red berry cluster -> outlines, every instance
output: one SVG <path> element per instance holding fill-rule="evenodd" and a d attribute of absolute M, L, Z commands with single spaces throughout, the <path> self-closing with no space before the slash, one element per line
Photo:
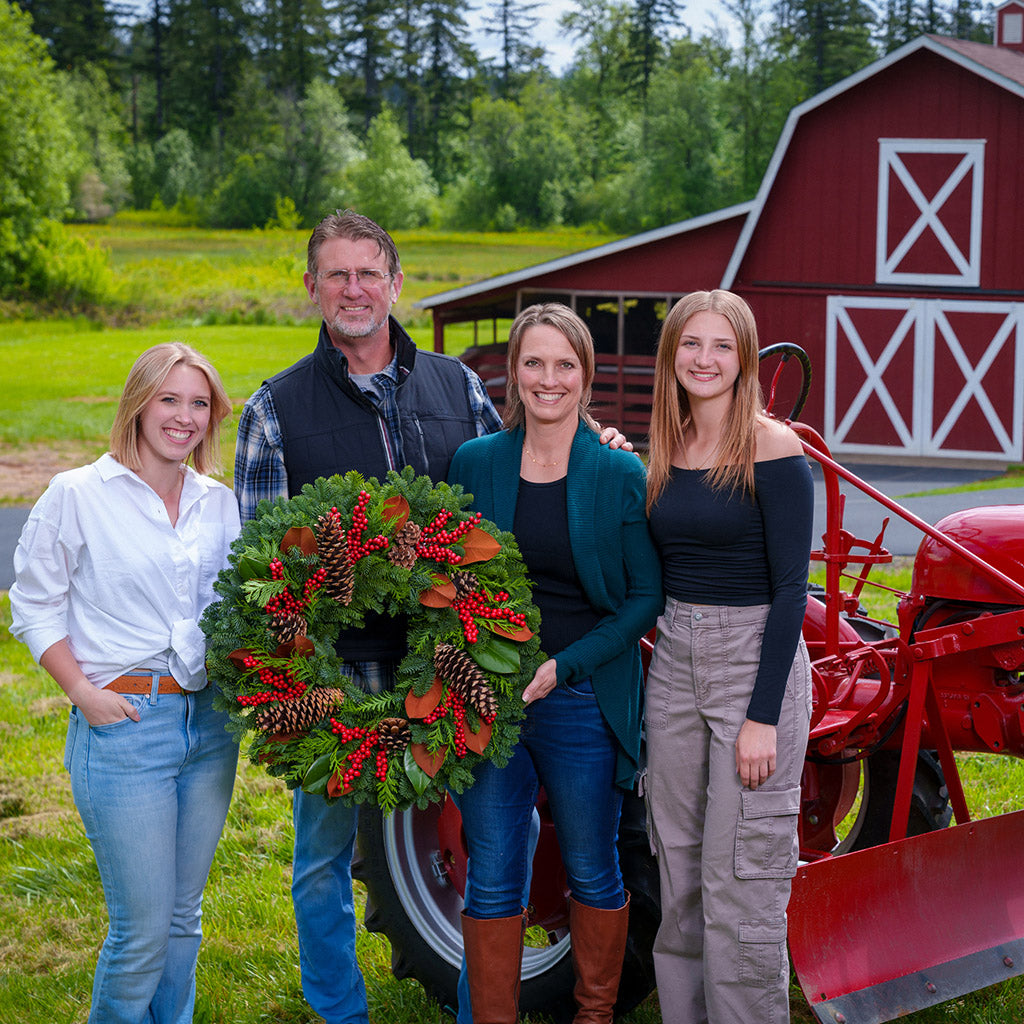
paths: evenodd
<path fill-rule="evenodd" d="M 282 673 L 276 672 L 267 666 L 252 654 L 246 656 L 243 663 L 247 670 L 256 671 L 261 682 L 270 689 L 250 695 L 239 695 L 236 699 L 241 705 L 246 707 L 259 705 L 274 701 L 296 700 L 304 694 L 307 688 L 305 682 L 297 681 L 289 668 Z"/>
<path fill-rule="evenodd" d="M 489 598 L 485 591 L 473 591 L 463 597 L 453 600 L 452 606 L 458 614 L 467 643 L 475 643 L 478 638 L 478 627 L 475 621 L 476 617 L 493 620 L 504 619 L 513 625 L 521 628 L 526 626 L 525 616 L 508 607 L 497 607 L 510 599 L 510 595 L 505 591 L 499 591 Z"/>
<path fill-rule="evenodd" d="M 364 542 L 362 538 L 363 531 L 368 527 L 368 521 L 365 510 L 371 496 L 364 489 L 360 493 L 352 514 L 352 527 L 346 532 L 347 548 L 349 562 L 353 564 L 361 558 L 373 551 L 386 549 L 389 545 L 388 539 L 384 535 L 379 535 Z M 333 514 L 337 509 L 332 509 Z"/>
<path fill-rule="evenodd" d="M 340 736 L 344 743 L 361 738 L 362 742 L 357 749 L 345 756 L 349 764 L 342 776 L 342 784 L 344 793 L 350 791 L 356 779 L 361 776 L 363 763 L 370 755 L 379 742 L 379 734 L 374 730 L 368 730 L 358 727 L 349 727 L 331 717 L 332 732 Z M 375 777 L 382 781 L 387 770 L 386 754 L 381 748 L 377 753 L 375 767 Z"/>
<path fill-rule="evenodd" d="M 327 577 L 327 572 L 325 568 L 320 567 L 308 578 L 304 586 L 303 595 L 303 603 L 308 604 L 317 590 L 322 587 Z"/>
<path fill-rule="evenodd" d="M 376 761 L 376 769 L 375 776 L 378 781 L 384 781 L 386 777 L 388 768 L 387 754 L 383 747 L 377 750 Z"/>
<path fill-rule="evenodd" d="M 477 513 L 457 525 L 453 531 L 447 531 L 445 527 L 452 515 L 448 510 L 441 510 L 430 524 L 424 528 L 415 548 L 418 556 L 453 565 L 461 562 L 462 558 L 446 546 L 456 541 L 473 529 L 480 521 L 482 517 L 481 513 Z"/>
<path fill-rule="evenodd" d="M 425 724 L 432 724 L 447 716 L 450 710 L 453 720 L 453 744 L 457 755 L 460 759 L 465 756 L 467 751 L 465 736 L 465 705 L 461 697 L 450 687 L 442 701 L 423 720 Z"/>
<path fill-rule="evenodd" d="M 291 615 L 301 615 L 309 605 L 316 591 L 322 587 L 327 577 L 327 570 L 320 566 L 305 582 L 301 599 L 297 598 L 287 589 L 269 599 L 263 608 L 268 615 L 282 614 Z M 280 559 L 275 558 L 269 565 L 271 576 L 275 581 L 282 581 L 284 577 L 284 566 Z"/>

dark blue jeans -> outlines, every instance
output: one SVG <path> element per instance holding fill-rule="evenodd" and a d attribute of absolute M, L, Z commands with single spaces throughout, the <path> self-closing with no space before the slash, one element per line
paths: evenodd
<path fill-rule="evenodd" d="M 579 902 L 599 909 L 618 909 L 625 903 L 616 845 L 623 793 L 614 785 L 617 745 L 601 714 L 589 681 L 575 686 L 559 685 L 546 697 L 529 705 L 518 743 L 506 767 L 500 769 L 488 761 L 476 768 L 476 783 L 457 798 L 469 849 L 468 915 L 477 918 L 504 918 L 519 914 L 527 875 L 530 821 L 540 785 L 545 788 L 572 896 Z"/>

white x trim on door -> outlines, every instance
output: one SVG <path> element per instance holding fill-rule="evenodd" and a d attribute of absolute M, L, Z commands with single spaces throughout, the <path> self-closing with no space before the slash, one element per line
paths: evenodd
<path fill-rule="evenodd" d="M 879 182 L 876 237 L 876 279 L 878 283 L 933 285 L 951 284 L 975 287 L 979 285 L 983 191 L 984 140 L 884 140 L 879 140 Z M 930 200 L 903 159 L 913 153 L 918 159 L 932 155 L 947 161 L 950 154 L 962 156 Z M 953 215 L 943 207 L 965 179 L 969 181 L 970 199 L 967 251 L 954 239 L 954 229 L 944 219 Z M 900 267 L 927 230 L 932 232 L 949 261 L 929 269 Z M 900 184 L 918 211 L 918 216 L 901 237 L 894 237 L 890 208 L 893 182 Z M 956 233 L 964 237 L 962 224 Z"/>

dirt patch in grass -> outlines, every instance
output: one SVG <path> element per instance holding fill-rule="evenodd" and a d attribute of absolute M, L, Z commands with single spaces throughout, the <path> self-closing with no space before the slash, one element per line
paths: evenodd
<path fill-rule="evenodd" d="M 62 442 L 55 444 L 39 444 L 20 446 L 16 450 L 6 449 L 0 454 L 0 503 L 13 505 L 34 503 L 43 492 L 53 476 L 62 471 L 86 464 L 94 460 L 100 453 L 93 444 L 86 443 Z"/>

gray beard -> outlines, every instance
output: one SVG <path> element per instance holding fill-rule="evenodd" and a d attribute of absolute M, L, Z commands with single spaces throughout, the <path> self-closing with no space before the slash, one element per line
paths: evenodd
<path fill-rule="evenodd" d="M 343 338 L 361 338 L 371 336 L 384 327 L 387 323 L 390 309 L 382 315 L 382 319 L 372 321 L 362 328 L 355 328 L 344 322 L 339 315 L 327 325 L 333 335 Z"/>

